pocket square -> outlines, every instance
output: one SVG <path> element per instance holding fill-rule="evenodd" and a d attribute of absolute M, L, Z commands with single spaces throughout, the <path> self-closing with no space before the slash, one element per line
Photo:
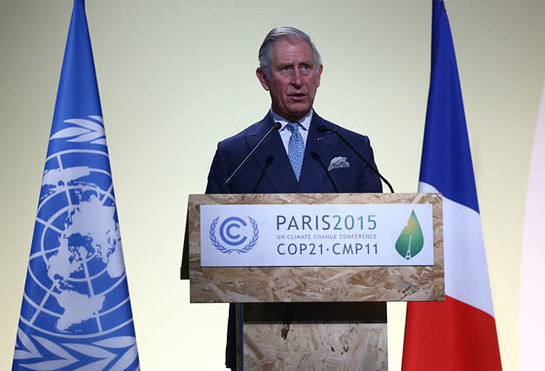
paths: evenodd
<path fill-rule="evenodd" d="M 332 159 L 327 170 L 329 171 L 340 168 L 346 168 L 350 167 L 350 165 L 346 157 L 339 156 Z"/>

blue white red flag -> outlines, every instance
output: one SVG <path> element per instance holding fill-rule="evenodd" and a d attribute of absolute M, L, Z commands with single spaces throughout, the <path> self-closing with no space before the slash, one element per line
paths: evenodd
<path fill-rule="evenodd" d="M 420 175 L 419 192 L 439 192 L 443 194 L 443 224 L 446 302 L 408 303 L 402 368 L 406 371 L 451 370 L 501 370 L 501 362 L 497 338 L 475 182 L 457 66 L 449 23 L 443 1 L 433 0 L 432 43 L 432 68 Z"/>
<path fill-rule="evenodd" d="M 123 257 L 115 199 L 92 52 L 83 0 L 75 0 L 67 41 L 43 177 L 21 311 L 13 363 L 13 369 L 51 370 L 100 369 L 138 370 L 139 364 L 133 321 Z"/>

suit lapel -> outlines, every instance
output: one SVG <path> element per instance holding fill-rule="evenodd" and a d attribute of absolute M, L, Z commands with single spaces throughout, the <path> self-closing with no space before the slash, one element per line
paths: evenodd
<path fill-rule="evenodd" d="M 264 174 L 264 181 L 268 181 L 274 192 L 281 193 L 293 193 L 297 188 L 298 184 L 294 174 L 283 144 L 278 131 L 274 131 L 269 137 L 255 153 L 254 162 L 261 170 L 260 173 Z M 254 148 L 267 132 L 274 124 L 270 112 L 263 120 L 256 125 L 256 130 L 246 136 L 246 141 L 250 150 Z"/>
<path fill-rule="evenodd" d="M 330 179 L 326 179 L 328 173 L 327 169 L 332 158 L 339 139 L 335 134 L 329 131 L 320 134 L 316 128 L 321 125 L 327 126 L 328 123 L 314 112 L 307 139 L 302 169 L 299 184 L 296 179 L 280 136 L 278 132 L 273 132 L 257 151 L 248 166 L 257 166 L 260 171 L 255 174 L 263 174 L 263 182 L 268 182 L 272 188 L 272 192 L 283 193 L 306 192 L 310 193 L 325 189 L 335 191 L 335 185 L 331 186 L 321 187 L 322 183 L 331 183 Z M 249 150 L 253 149 L 274 124 L 270 113 L 256 125 L 254 130 L 246 135 L 246 141 Z M 311 156 L 314 151 L 315 157 Z"/>

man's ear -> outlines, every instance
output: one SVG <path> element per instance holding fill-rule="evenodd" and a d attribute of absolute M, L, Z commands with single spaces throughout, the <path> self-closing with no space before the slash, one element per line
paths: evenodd
<path fill-rule="evenodd" d="M 258 67 L 256 70 L 256 75 L 261 84 L 266 91 L 268 91 L 270 90 L 266 75 L 265 74 L 261 67 Z"/>

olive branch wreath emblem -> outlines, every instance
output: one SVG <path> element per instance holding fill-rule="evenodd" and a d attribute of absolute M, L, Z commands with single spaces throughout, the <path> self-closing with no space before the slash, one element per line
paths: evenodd
<path fill-rule="evenodd" d="M 75 364 L 83 359 L 81 355 L 88 357 L 92 360 L 80 369 L 99 370 L 105 369 L 120 370 L 126 370 L 136 360 L 138 356 L 135 337 L 127 336 L 122 336 L 114 337 L 88 343 L 57 343 L 44 337 L 27 334 L 19 328 L 18 331 L 18 340 L 22 345 L 22 347 L 16 347 L 14 359 L 20 361 L 23 368 L 37 370 L 70 369 L 75 369 Z M 54 356 L 49 355 L 48 352 Z"/>
<path fill-rule="evenodd" d="M 220 217 L 216 217 L 212 222 L 209 229 L 209 236 L 212 243 L 219 251 L 225 254 L 230 254 L 234 252 L 241 254 L 246 253 L 252 249 L 256 244 L 259 238 L 259 229 L 257 223 L 253 218 L 249 217 L 248 218 L 252 227 L 253 232 L 252 237 L 248 244 L 241 248 L 226 248 L 217 240 L 216 235 L 216 228 Z"/>

